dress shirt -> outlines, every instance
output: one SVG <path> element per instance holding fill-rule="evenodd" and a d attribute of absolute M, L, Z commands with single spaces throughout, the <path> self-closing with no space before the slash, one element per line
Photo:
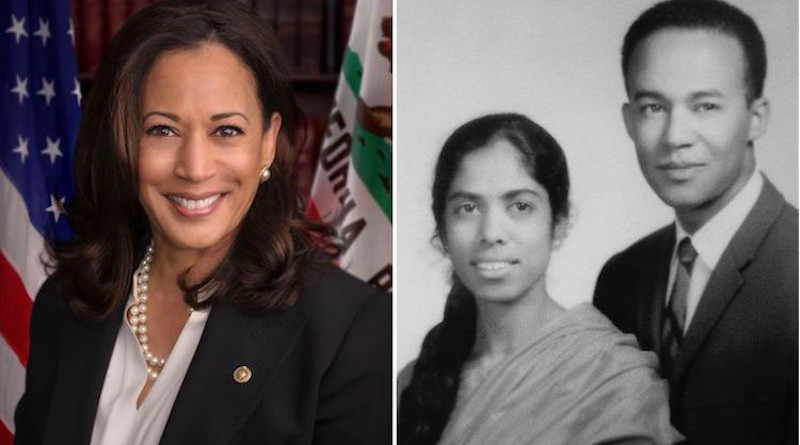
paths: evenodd
<path fill-rule="evenodd" d="M 91 445 L 121 445 L 158 444 L 177 395 L 199 342 L 207 321 L 209 309 L 195 311 L 191 313 L 161 371 L 141 405 L 137 408 L 136 403 L 147 379 L 147 366 L 139 347 L 138 341 L 125 315 L 135 300 L 132 292 L 127 302 L 103 386 L 93 428 Z"/>
<path fill-rule="evenodd" d="M 679 242 L 685 237 L 689 236 L 693 246 L 698 254 L 693 266 L 687 299 L 686 319 L 684 325 L 684 334 L 688 331 L 692 319 L 700 302 L 703 293 L 713 271 L 731 240 L 757 201 L 763 186 L 763 179 L 760 172 L 755 171 L 745 185 L 730 202 L 691 236 L 676 219 L 676 240 L 672 255 L 665 307 L 669 303 L 668 299 L 674 283 L 678 267 L 677 250 Z"/>

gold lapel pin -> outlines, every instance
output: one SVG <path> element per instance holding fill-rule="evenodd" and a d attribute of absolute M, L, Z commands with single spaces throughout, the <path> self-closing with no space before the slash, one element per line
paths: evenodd
<path fill-rule="evenodd" d="M 250 381 L 252 376 L 252 372 L 249 367 L 245 366 L 240 366 L 235 369 L 233 374 L 233 378 L 237 383 L 244 384 Z"/>

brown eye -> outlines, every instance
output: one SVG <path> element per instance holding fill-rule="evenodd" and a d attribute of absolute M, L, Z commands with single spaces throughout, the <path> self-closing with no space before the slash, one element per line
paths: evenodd
<path fill-rule="evenodd" d="M 233 126 L 222 126 L 217 128 L 214 134 L 220 137 L 225 138 L 230 138 L 245 134 L 239 127 Z"/>
<path fill-rule="evenodd" d="M 171 128 L 165 125 L 155 125 L 146 130 L 146 135 L 156 137 L 165 137 L 176 136 L 176 132 Z"/>

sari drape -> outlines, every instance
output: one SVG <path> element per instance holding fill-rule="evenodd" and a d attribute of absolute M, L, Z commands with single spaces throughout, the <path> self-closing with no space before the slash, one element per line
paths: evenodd
<path fill-rule="evenodd" d="M 634 336 L 621 333 L 588 302 L 564 312 L 544 326 L 535 338 L 478 376 L 468 362 L 462 374 L 457 402 L 439 444 L 452 445 L 587 444 L 614 443 L 671 444 L 682 438 L 669 424 L 668 384 L 659 378 L 657 372 L 657 359 L 654 353 L 640 350 Z M 406 371 L 399 381 L 407 380 L 410 374 Z"/>

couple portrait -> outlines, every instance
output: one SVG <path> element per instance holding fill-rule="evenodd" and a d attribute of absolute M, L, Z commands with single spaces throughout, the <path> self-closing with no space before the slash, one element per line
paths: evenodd
<path fill-rule="evenodd" d="M 401 444 L 638 443 L 742 444 L 797 443 L 797 300 L 798 294 L 796 5 L 785 2 L 760 3 L 674 0 L 663 2 L 575 2 L 511 6 L 500 12 L 485 6 L 462 8 L 416 3 L 398 8 L 398 22 L 407 26 L 398 38 L 398 96 L 425 112 L 398 112 L 398 183 L 414 183 L 398 197 L 397 348 L 397 435 Z M 449 16 L 447 24 L 419 18 L 437 16 Z"/>

